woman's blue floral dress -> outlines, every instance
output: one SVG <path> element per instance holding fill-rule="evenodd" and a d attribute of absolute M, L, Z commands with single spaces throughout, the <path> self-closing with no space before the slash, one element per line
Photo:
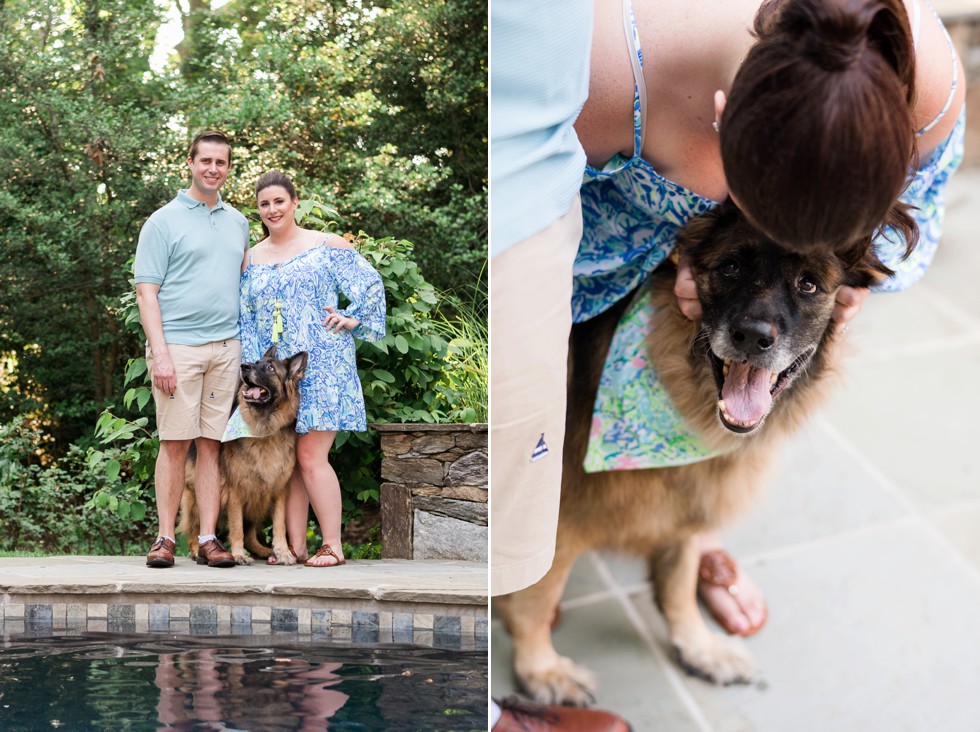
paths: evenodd
<path fill-rule="evenodd" d="M 376 342 L 384 337 L 386 313 L 384 289 L 381 278 L 362 255 L 350 249 L 322 245 L 311 248 L 284 262 L 265 264 L 250 263 L 242 275 L 240 289 L 240 322 L 243 362 L 255 362 L 274 344 L 280 359 L 305 350 L 309 355 L 305 376 L 300 385 L 300 406 L 296 429 L 300 435 L 312 431 L 366 430 L 366 418 L 364 400 L 356 366 L 354 338 Z M 327 315 L 326 306 L 334 307 L 340 314 L 358 319 L 361 323 L 352 330 L 342 329 L 340 333 L 329 332 L 322 324 Z M 281 316 L 282 332 L 274 334 L 277 312 Z M 347 307 L 337 308 L 340 293 L 350 302 Z"/>

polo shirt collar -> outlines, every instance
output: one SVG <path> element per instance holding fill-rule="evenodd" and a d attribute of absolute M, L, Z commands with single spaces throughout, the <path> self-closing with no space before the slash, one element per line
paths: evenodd
<path fill-rule="evenodd" d="M 190 189 L 179 189 L 177 195 L 177 200 L 189 209 L 192 209 L 198 206 L 208 206 L 205 202 L 196 199 L 189 195 L 188 190 Z M 224 209 L 225 205 L 219 193 L 217 203 L 214 209 Z"/>

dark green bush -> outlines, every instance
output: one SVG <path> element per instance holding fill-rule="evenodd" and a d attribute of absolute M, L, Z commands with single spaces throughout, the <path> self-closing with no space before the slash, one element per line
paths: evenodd
<path fill-rule="evenodd" d="M 141 551 L 149 530 L 146 521 L 129 513 L 105 511 L 89 502 L 89 496 L 108 487 L 111 481 L 104 471 L 87 465 L 85 451 L 73 445 L 61 459 L 42 466 L 37 447 L 44 434 L 26 418 L 18 417 L 0 428 L 0 534 L 3 538 L 3 552 L 42 551 L 49 554 L 70 554 L 117 555 Z"/>

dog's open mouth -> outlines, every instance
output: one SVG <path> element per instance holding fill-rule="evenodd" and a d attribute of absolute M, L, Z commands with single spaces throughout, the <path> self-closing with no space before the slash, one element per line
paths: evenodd
<path fill-rule="evenodd" d="M 242 395 L 245 401 L 256 403 L 263 403 L 269 400 L 270 396 L 269 391 L 262 387 L 249 384 L 246 384 L 246 389 L 244 390 Z"/>
<path fill-rule="evenodd" d="M 810 349 L 799 356 L 784 370 L 778 373 L 754 366 L 746 361 L 723 360 L 709 350 L 709 354 L 719 392 L 718 410 L 723 425 L 731 431 L 742 434 L 751 432 L 760 425 L 770 410 L 776 396 L 788 386 L 813 355 L 816 349 Z"/>

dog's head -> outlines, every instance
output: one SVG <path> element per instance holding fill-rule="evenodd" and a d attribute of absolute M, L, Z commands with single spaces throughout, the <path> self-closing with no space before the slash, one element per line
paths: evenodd
<path fill-rule="evenodd" d="M 275 407 L 288 397 L 290 390 L 289 385 L 294 387 L 304 377 L 308 358 L 307 351 L 300 352 L 286 359 L 276 359 L 276 347 L 272 345 L 256 363 L 242 363 L 241 368 L 241 383 L 239 391 L 239 399 L 255 408 L 267 407 Z"/>
<path fill-rule="evenodd" d="M 714 211 L 689 223 L 678 241 L 682 251 L 689 256 L 703 312 L 701 330 L 695 342 L 694 356 L 708 360 L 718 388 L 718 416 L 722 425 L 732 433 L 747 434 L 758 430 L 783 391 L 789 388 L 806 371 L 827 339 L 832 338 L 831 317 L 837 292 L 842 285 L 869 287 L 883 267 L 867 245 L 841 254 L 823 251 L 804 253 L 783 248 L 751 226 L 732 203 L 727 202 Z"/>

